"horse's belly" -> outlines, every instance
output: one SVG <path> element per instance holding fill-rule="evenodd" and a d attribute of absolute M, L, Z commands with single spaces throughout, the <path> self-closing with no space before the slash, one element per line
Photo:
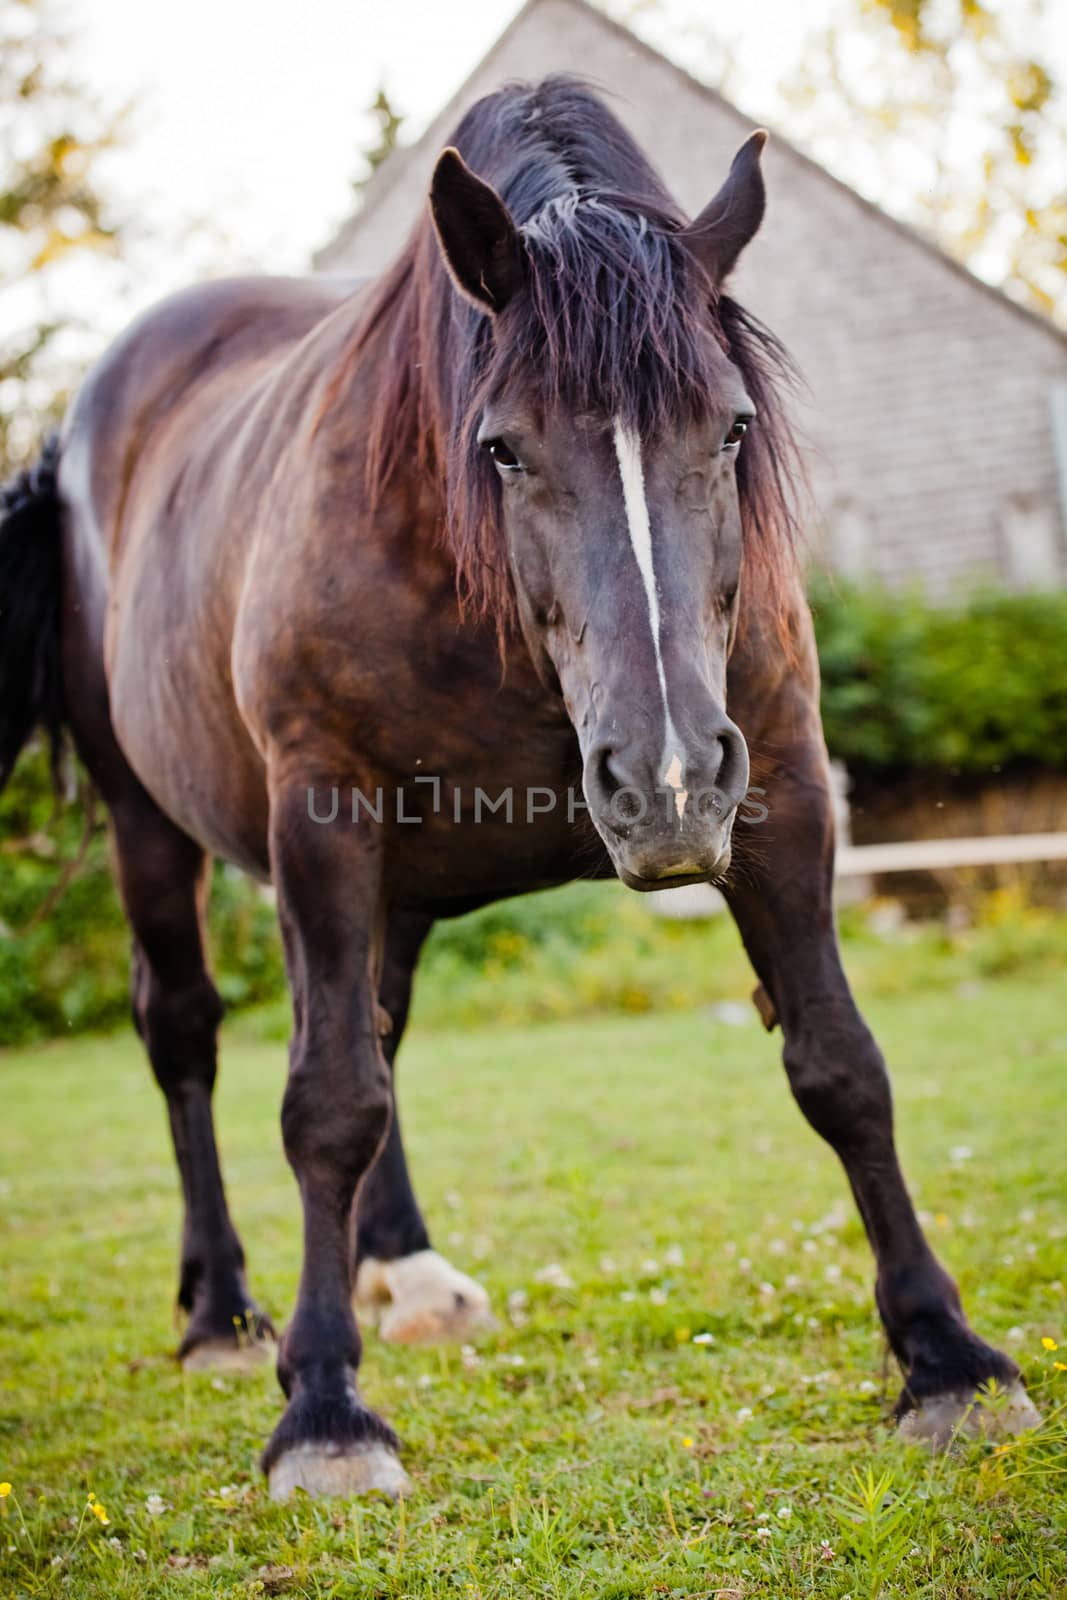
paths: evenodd
<path fill-rule="evenodd" d="M 443 792 L 438 805 L 432 792 L 413 808 L 408 791 L 399 800 L 386 796 L 392 815 L 386 820 L 389 839 L 386 851 L 386 893 L 393 903 L 443 912 L 451 903 L 497 899 L 563 883 L 576 877 L 611 877 L 612 869 L 604 846 L 579 806 L 576 812 L 570 791 L 553 785 L 466 791 Z"/>

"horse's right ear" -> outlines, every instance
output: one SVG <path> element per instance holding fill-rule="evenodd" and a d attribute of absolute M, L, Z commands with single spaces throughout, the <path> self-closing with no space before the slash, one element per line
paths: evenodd
<path fill-rule="evenodd" d="M 504 203 L 494 189 L 470 171 L 457 150 L 449 146 L 437 160 L 430 188 L 431 214 L 443 259 L 457 289 L 482 312 L 498 313 L 518 291 L 524 282 L 523 253 L 517 230 Z"/>

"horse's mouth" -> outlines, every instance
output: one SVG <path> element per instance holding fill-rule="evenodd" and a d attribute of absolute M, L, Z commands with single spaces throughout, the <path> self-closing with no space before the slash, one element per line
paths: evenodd
<path fill-rule="evenodd" d="M 729 850 L 709 867 L 701 867 L 692 863 L 684 863 L 667 869 L 653 878 L 635 873 L 616 862 L 616 875 L 627 887 L 637 892 L 645 893 L 683 887 L 706 882 L 721 876 L 729 864 Z"/>

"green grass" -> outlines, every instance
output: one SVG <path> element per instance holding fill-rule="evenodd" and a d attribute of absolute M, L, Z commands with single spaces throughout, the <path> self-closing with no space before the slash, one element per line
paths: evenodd
<path fill-rule="evenodd" d="M 780 1039 L 717 1019 L 711 1009 L 457 1031 L 428 1027 L 440 998 L 430 993 L 402 1058 L 402 1098 L 416 1179 L 439 1247 L 488 1286 L 504 1324 L 472 1360 L 455 1351 L 389 1349 L 367 1336 L 364 1392 L 400 1432 L 417 1494 L 406 1504 L 268 1503 L 255 1459 L 280 1410 L 274 1377 L 182 1376 L 170 1358 L 179 1206 L 162 1105 L 132 1035 L 57 1042 L 0 1058 L 0 1223 L 5 1274 L 0 1312 L 0 1477 L 15 1489 L 0 1505 L 0 1597 L 43 1594 L 164 1599 L 199 1595 L 649 1597 L 1022 1597 L 1067 1595 L 1067 1458 L 1061 1421 L 999 1455 L 979 1444 L 937 1460 L 896 1443 L 884 1420 L 896 1389 L 870 1299 L 871 1261 L 837 1164 L 792 1106 L 778 1061 Z M 862 998 L 894 1064 L 902 1153 L 934 1241 L 959 1278 L 974 1322 L 1019 1359 L 1045 1412 L 1067 1400 L 1067 1382 L 1041 1338 L 1067 1342 L 1063 1137 L 1067 1048 L 1062 972 L 989 958 L 979 982 L 954 948 L 857 942 Z M 280 1320 L 292 1304 L 298 1268 L 298 1203 L 276 1131 L 285 1053 L 254 1017 L 226 1029 L 218 1111 L 230 1192 L 259 1299 Z M 732 955 L 718 986 L 742 997 L 744 970 Z M 107 1528 L 84 1510 L 90 1491 L 107 1507 Z"/>

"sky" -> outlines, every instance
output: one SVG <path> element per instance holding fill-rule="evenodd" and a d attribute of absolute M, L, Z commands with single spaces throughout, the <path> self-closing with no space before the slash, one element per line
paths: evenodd
<path fill-rule="evenodd" d="M 51 0 L 68 40 L 71 69 L 108 115 L 127 107 L 122 144 L 99 164 L 99 186 L 136 225 L 127 242 L 128 268 L 120 284 L 90 259 L 74 257 L 43 289 L 58 315 L 81 314 L 80 353 L 94 353 L 135 313 L 174 287 L 223 271 L 299 272 L 352 211 L 361 154 L 377 133 L 367 110 L 381 84 L 406 118 L 403 138 L 415 137 L 463 81 L 519 9 L 519 0 L 181 0 L 180 4 L 133 0 Z M 611 9 L 693 71 L 731 92 L 744 109 L 774 127 L 779 118 L 778 84 L 802 64 L 813 33 L 843 0 L 613 0 Z M 1047 5 L 1050 29 L 1067 60 L 1067 2 Z M 9 291 L 0 310 L 3 321 L 30 316 L 28 299 Z M 921 179 L 921 165 L 904 163 L 902 187 Z M 1034 0 L 990 0 L 1001 8 L 1023 7 Z"/>
<path fill-rule="evenodd" d="M 381 84 L 407 119 L 403 137 L 415 137 L 468 75 L 520 8 L 518 0 L 183 0 L 181 5 L 146 5 L 143 0 L 62 0 L 76 71 L 106 108 L 131 105 L 123 147 L 102 165 L 101 176 L 121 205 L 168 230 L 189 219 L 204 227 L 203 248 L 237 264 L 265 271 L 299 271 L 353 209 L 352 181 L 360 169 L 359 151 L 373 142 L 376 128 L 366 112 Z M 749 32 L 764 37 L 760 51 L 768 87 L 793 51 L 803 26 L 827 8 L 827 0 L 749 0 Z M 666 0 L 656 18 L 694 59 L 700 56 L 698 16 L 706 29 L 709 10 L 720 10 L 723 38 L 736 26 L 733 6 Z M 185 249 L 153 265 L 161 280 L 180 266 Z M 649 9 L 620 0 L 618 15 Z"/>

